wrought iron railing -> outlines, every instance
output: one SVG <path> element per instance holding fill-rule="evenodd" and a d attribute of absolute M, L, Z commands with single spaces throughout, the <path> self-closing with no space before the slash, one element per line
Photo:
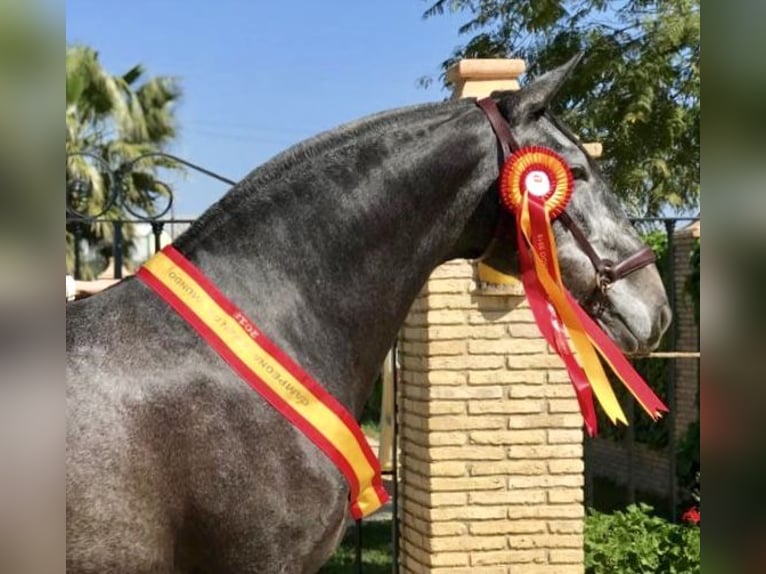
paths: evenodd
<path fill-rule="evenodd" d="M 87 226 L 103 224 L 112 226 L 112 249 L 115 278 L 121 278 L 124 260 L 124 229 L 127 224 L 144 223 L 151 225 L 155 250 L 160 249 L 161 235 L 167 223 L 190 223 L 194 220 L 180 220 L 166 217 L 172 210 L 174 199 L 173 186 L 155 178 L 152 185 L 160 190 L 156 197 L 160 201 L 153 201 L 150 209 L 137 209 L 126 193 L 126 180 L 143 160 L 157 158 L 165 159 L 169 165 L 186 167 L 231 186 L 236 185 L 235 181 L 180 157 L 159 151 L 145 153 L 114 166 L 101 155 L 91 150 L 67 153 L 66 214 L 66 227 L 74 235 L 74 254 L 73 275 L 78 279 L 82 276 L 81 240 Z M 69 160 L 80 157 L 94 164 L 106 192 L 97 210 L 93 211 L 95 182 L 91 179 L 84 177 L 76 169 L 69 171 Z M 116 206 L 120 208 L 117 217 L 109 216 Z"/>

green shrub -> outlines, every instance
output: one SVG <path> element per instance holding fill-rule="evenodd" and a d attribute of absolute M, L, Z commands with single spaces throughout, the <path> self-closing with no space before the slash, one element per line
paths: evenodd
<path fill-rule="evenodd" d="M 700 527 L 674 524 L 652 514 L 652 508 L 644 504 L 630 506 L 626 510 L 607 514 L 590 511 L 585 525 L 585 552 L 586 574 L 683 574 L 700 572 Z"/>

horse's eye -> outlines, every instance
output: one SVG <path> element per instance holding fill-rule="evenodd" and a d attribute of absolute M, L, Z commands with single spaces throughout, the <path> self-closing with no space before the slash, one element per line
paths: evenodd
<path fill-rule="evenodd" d="M 584 167 L 580 166 L 573 166 L 571 169 L 572 175 L 574 180 L 585 181 L 589 181 L 589 175 L 587 171 Z"/>

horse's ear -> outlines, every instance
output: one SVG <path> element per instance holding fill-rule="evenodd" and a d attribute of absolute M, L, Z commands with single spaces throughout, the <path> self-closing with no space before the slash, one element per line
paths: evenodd
<path fill-rule="evenodd" d="M 521 89 L 517 94 L 517 102 L 515 112 L 519 118 L 526 118 L 537 116 L 546 110 L 558 92 L 580 62 L 584 54 L 580 52 L 566 63 L 559 67 L 546 73 Z"/>

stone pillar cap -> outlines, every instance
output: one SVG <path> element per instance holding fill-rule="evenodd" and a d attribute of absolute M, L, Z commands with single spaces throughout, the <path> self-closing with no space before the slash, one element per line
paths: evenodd
<path fill-rule="evenodd" d="M 603 152 L 603 145 L 599 142 L 588 142 L 582 144 L 585 149 L 592 158 L 598 159 L 602 156 Z"/>
<path fill-rule="evenodd" d="M 698 219 L 685 227 L 677 230 L 674 233 L 675 236 L 690 236 L 697 239 L 701 237 L 701 220 Z"/>
<path fill-rule="evenodd" d="M 448 69 L 446 76 L 448 81 L 452 83 L 462 80 L 490 80 L 515 79 L 526 71 L 526 64 L 524 60 L 520 59 L 494 58 L 496 59 L 464 59 L 457 62 Z"/>

